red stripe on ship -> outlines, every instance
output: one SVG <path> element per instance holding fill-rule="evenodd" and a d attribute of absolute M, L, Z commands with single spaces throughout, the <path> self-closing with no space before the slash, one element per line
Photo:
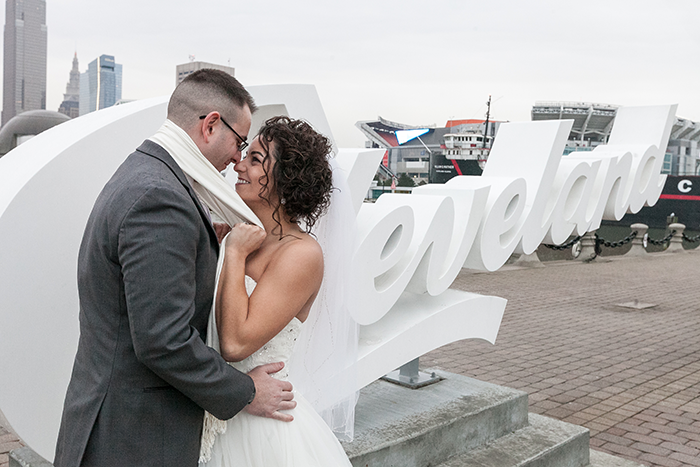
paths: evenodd
<path fill-rule="evenodd" d="M 685 200 L 693 200 L 700 201 L 700 196 L 692 195 L 680 195 L 662 194 L 659 199 L 664 199 Z"/>
<path fill-rule="evenodd" d="M 463 175 L 459 166 L 456 160 L 454 159 L 451 160 L 451 161 L 457 172 L 459 176 Z"/>

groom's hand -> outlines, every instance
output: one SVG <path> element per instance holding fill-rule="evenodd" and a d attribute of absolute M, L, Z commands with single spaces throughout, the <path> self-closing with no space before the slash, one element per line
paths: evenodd
<path fill-rule="evenodd" d="M 254 400 L 244 409 L 250 414 L 274 419 L 287 422 L 293 421 L 293 417 L 289 414 L 280 412 L 280 410 L 289 410 L 294 408 L 298 404 L 293 400 L 292 387 L 291 382 L 285 381 L 281 381 L 271 377 L 270 375 L 279 371 L 284 367 L 284 363 L 278 362 L 259 366 L 250 371 L 248 375 L 253 379 L 256 390 Z"/>

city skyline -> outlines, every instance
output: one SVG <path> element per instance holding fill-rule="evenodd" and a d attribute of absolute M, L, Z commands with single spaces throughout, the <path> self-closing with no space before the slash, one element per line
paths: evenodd
<path fill-rule="evenodd" d="M 79 116 L 80 79 L 79 62 L 76 51 L 73 59 L 72 68 L 69 74 L 69 80 L 66 86 L 66 90 L 64 94 L 64 98 L 58 110 L 61 113 L 63 113 L 71 118 Z"/>
<path fill-rule="evenodd" d="M 4 54 L 3 61 L 3 105 L 1 121 L 3 125 L 18 114 L 32 110 L 46 109 L 47 87 L 47 41 L 46 4 L 45 0 L 6 0 L 5 7 L 5 15 L 13 17 L 4 22 L 3 47 Z"/>
<path fill-rule="evenodd" d="M 411 124 L 443 124 L 450 118 L 483 118 L 488 94 L 493 96 L 492 119 L 516 121 L 530 120 L 530 110 L 536 101 L 599 102 L 620 105 L 680 104 L 677 115 L 700 122 L 700 96 L 694 84 L 700 65 L 693 58 L 700 34 L 694 23 L 700 12 L 700 3 L 684 0 L 662 5 L 651 0 L 609 2 L 590 0 L 584 9 L 574 3 L 548 0 L 524 2 L 439 1 L 429 7 L 410 1 L 369 2 L 361 0 L 345 5 L 328 4 L 320 1 L 282 2 L 229 2 L 215 0 L 198 9 L 183 0 L 143 2 L 123 0 L 110 13 L 110 27 L 88 18 L 95 5 L 84 0 L 53 0 L 46 6 L 49 37 L 47 108 L 55 111 L 61 102 L 70 61 L 76 50 L 83 63 L 105 52 L 113 53 L 129 72 L 124 76 L 123 96 L 134 100 L 172 93 L 174 68 L 193 55 L 199 60 L 235 67 L 242 84 L 315 83 L 339 146 L 362 146 L 365 137 L 354 126 L 355 121 L 382 117 Z"/>
<path fill-rule="evenodd" d="M 86 71 L 80 74 L 80 83 L 79 114 L 84 115 L 91 112 L 113 106 L 118 101 L 122 98 L 122 65 L 115 62 L 115 56 L 103 54 L 90 62 Z"/>

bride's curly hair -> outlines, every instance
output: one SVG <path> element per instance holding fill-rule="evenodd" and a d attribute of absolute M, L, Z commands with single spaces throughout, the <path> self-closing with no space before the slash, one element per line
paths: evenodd
<path fill-rule="evenodd" d="M 294 222 L 301 222 L 307 233 L 311 231 L 312 227 L 329 206 L 332 188 L 332 170 L 327 158 L 333 149 L 329 139 L 316 131 L 306 122 L 283 116 L 269 118 L 258 132 L 260 142 L 267 154 L 273 156 L 276 162 L 270 175 L 268 171 L 269 164 L 263 164 L 264 175 L 259 182 L 264 186 L 259 196 L 271 205 L 270 199 L 264 195 L 270 192 L 270 183 L 277 194 L 280 202 L 275 208 L 272 217 L 280 227 L 280 210 Z"/>

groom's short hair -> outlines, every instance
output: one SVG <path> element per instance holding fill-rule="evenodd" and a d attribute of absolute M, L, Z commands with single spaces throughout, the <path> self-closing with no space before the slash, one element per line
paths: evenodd
<path fill-rule="evenodd" d="M 236 121 L 239 111 L 247 105 L 252 114 L 258 109 L 252 97 L 237 79 L 225 72 L 213 69 L 202 69 L 190 74 L 177 86 L 170 99 L 168 107 L 168 118 L 182 128 L 187 129 L 198 123 L 200 115 L 206 115 L 214 110 L 221 113 L 224 118 Z"/>

